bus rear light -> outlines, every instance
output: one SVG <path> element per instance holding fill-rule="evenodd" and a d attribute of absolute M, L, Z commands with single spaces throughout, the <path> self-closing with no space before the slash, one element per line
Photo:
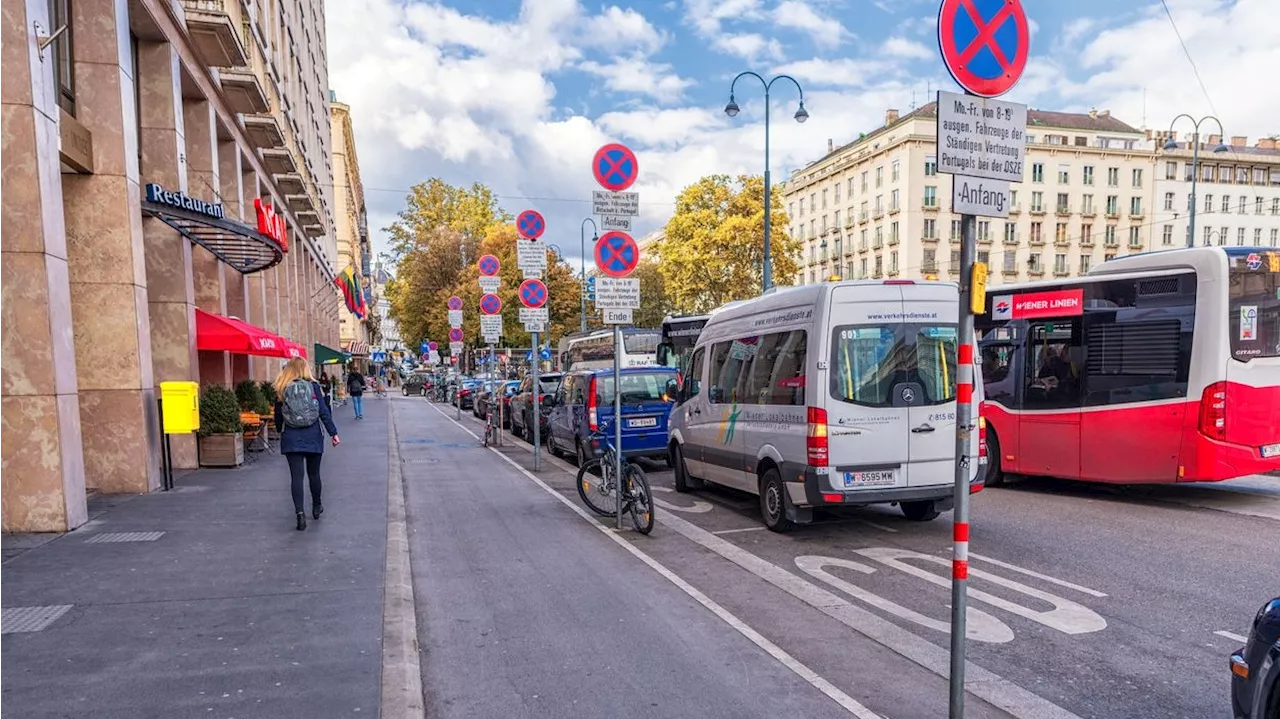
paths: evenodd
<path fill-rule="evenodd" d="M 593 432 L 599 431 L 598 420 L 597 397 L 597 379 L 593 376 L 589 383 L 587 411 L 588 417 L 589 429 Z"/>
<path fill-rule="evenodd" d="M 1206 387 L 1201 398 L 1199 414 L 1199 431 L 1208 438 L 1225 441 L 1227 425 L 1227 382 L 1216 382 Z"/>
<path fill-rule="evenodd" d="M 978 424 L 978 455 L 980 459 L 987 457 L 988 453 L 987 436 L 987 421 L 979 409 Z"/>
<path fill-rule="evenodd" d="M 810 406 L 807 410 L 807 434 L 806 438 L 807 464 L 812 467 L 828 467 L 829 455 L 827 413 L 825 409 Z"/>

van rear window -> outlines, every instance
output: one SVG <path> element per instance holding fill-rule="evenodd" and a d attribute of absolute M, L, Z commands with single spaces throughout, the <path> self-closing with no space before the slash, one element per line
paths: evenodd
<path fill-rule="evenodd" d="M 676 377 L 675 372 L 645 372 L 643 373 L 623 373 L 620 377 L 620 391 L 622 404 L 635 404 L 647 402 L 660 402 L 669 400 L 665 395 L 666 383 Z M 614 381 L 611 374 L 597 375 L 596 385 L 597 391 L 597 405 L 610 405 L 614 400 Z"/>
<path fill-rule="evenodd" d="M 902 383 L 917 383 L 923 390 L 926 406 L 954 401 L 956 389 L 956 363 L 957 327 L 953 324 L 896 323 L 880 325 L 839 326 L 833 332 L 830 389 L 831 397 L 844 402 L 873 407 L 894 407 L 892 389 Z"/>

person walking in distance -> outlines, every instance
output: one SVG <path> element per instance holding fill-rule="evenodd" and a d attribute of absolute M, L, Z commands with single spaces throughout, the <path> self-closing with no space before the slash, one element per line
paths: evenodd
<path fill-rule="evenodd" d="M 352 398 L 355 419 L 363 419 L 363 409 L 362 398 L 366 385 L 366 379 L 353 365 L 349 371 L 346 382 L 347 389 Z"/>
<path fill-rule="evenodd" d="M 296 517 L 296 530 L 306 530 L 307 524 L 304 503 L 303 474 L 309 478 L 313 518 L 319 519 L 324 510 L 321 499 L 322 485 L 320 470 L 324 447 L 324 438 L 321 427 L 329 434 L 332 445 L 336 447 L 341 443 L 328 404 L 324 401 L 321 386 L 315 380 L 305 359 L 295 358 L 286 364 L 274 383 L 279 400 L 275 407 L 275 426 L 280 435 L 280 450 L 287 460 L 291 476 L 291 491 Z"/>

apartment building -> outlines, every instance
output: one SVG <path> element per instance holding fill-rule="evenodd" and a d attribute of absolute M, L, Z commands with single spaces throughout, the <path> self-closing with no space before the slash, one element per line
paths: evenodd
<path fill-rule="evenodd" d="M 5 442 L 0 491 L 3 531 L 66 531 L 87 521 L 87 491 L 145 493 L 160 486 L 157 387 L 170 380 L 223 384 L 274 377 L 283 360 L 338 341 L 338 292 L 334 284 L 333 201 L 323 3 L 317 0 L 18 0 L 6 2 L 3 27 L 3 236 L 3 381 L 0 387 Z M 232 351 L 212 340 L 208 326 L 237 327 L 235 320 L 272 340 Z M 193 435 L 172 435 L 173 463 L 180 469 L 199 462 Z"/>
<path fill-rule="evenodd" d="M 330 90 L 330 106 L 334 175 L 334 193 L 336 228 L 336 272 L 342 272 L 352 267 L 361 288 L 371 287 L 372 250 L 368 231 L 366 205 L 356 149 L 350 107 L 338 101 L 335 93 Z M 353 355 L 367 355 L 372 342 L 365 319 L 359 318 L 343 303 L 339 309 L 339 335 L 343 350 Z"/>
<path fill-rule="evenodd" d="M 950 212 L 951 177 L 936 170 L 936 105 L 932 102 L 902 117 L 888 109 L 883 126 L 840 148 L 829 142 L 826 156 L 794 172 L 782 189 L 792 235 L 803 240 L 800 282 L 814 283 L 838 276 L 845 278 L 922 277 L 956 279 L 959 268 L 960 216 Z M 1102 111 L 1078 114 L 1030 110 L 1028 116 L 1025 180 L 1015 186 L 1009 219 L 980 218 L 977 227 L 978 259 L 990 264 L 990 284 L 1072 275 L 1087 271 L 1093 263 L 1150 248 L 1153 152 L 1143 132 Z"/>
<path fill-rule="evenodd" d="M 1209 135 L 1199 148 L 1199 170 L 1196 187 L 1196 244 L 1280 247 L 1280 152 L 1275 138 L 1264 138 L 1249 146 L 1247 137 L 1235 136 L 1227 140 L 1217 135 Z M 1153 137 L 1156 169 L 1153 246 L 1158 249 L 1184 246 L 1189 243 L 1194 146 L 1185 141 L 1178 142 L 1175 135 L 1176 149 L 1164 150 L 1168 134 Z"/>

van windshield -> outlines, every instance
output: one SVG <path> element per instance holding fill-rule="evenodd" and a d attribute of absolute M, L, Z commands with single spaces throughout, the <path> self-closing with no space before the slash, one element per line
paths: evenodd
<path fill-rule="evenodd" d="M 953 324 L 898 323 L 881 325 L 840 326 L 833 331 L 830 390 L 833 399 L 874 408 L 894 406 L 891 390 L 900 383 L 917 383 L 922 387 L 926 404 L 940 404 L 954 400 L 956 389 L 956 363 L 957 327 Z"/>
<path fill-rule="evenodd" d="M 620 378 L 621 404 L 636 404 L 648 402 L 661 402 L 670 400 L 665 394 L 667 381 L 675 378 L 675 373 L 671 371 L 653 371 L 655 372 L 623 373 Z M 612 405 L 614 399 L 612 374 L 597 375 L 597 405 L 602 406 Z"/>

